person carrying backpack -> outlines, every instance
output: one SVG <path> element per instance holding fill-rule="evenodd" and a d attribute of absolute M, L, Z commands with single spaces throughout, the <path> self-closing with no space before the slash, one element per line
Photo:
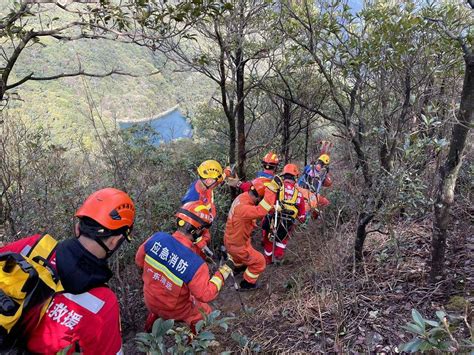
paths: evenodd
<path fill-rule="evenodd" d="M 33 256 L 38 253 L 38 246 L 55 245 L 56 243 L 51 236 L 34 235 L 12 243 L 0 248 L 0 256 L 20 257 L 21 255 L 37 261 L 59 276 L 62 291 L 53 295 L 47 308 L 39 323 L 30 331 L 21 332 L 22 338 L 17 343 L 25 346 L 30 353 L 55 354 L 64 349 L 85 354 L 122 354 L 119 306 L 116 295 L 106 284 L 113 274 L 106 261 L 121 245 L 126 240 L 130 243 L 135 214 L 134 203 L 125 192 L 112 188 L 105 188 L 92 193 L 74 215 L 80 219 L 76 226 L 76 236 L 58 243 L 55 248 L 50 248 L 50 253 L 47 257 L 39 258 Z M 20 317 L 30 317 L 30 311 Z M 33 290 L 32 298 L 37 296 Z"/>
<path fill-rule="evenodd" d="M 305 222 L 306 216 L 305 205 L 303 197 L 296 185 L 296 180 L 299 174 L 299 168 L 294 164 L 288 164 L 284 166 L 281 176 L 282 180 L 277 194 L 278 204 L 274 214 L 268 214 L 265 218 L 262 227 L 264 253 L 266 264 L 270 264 L 274 261 L 279 261 L 283 258 L 290 234 L 297 219 L 301 222 Z"/>
<path fill-rule="evenodd" d="M 145 326 L 146 331 L 151 330 L 154 322 L 158 317 L 186 322 L 193 330 L 196 323 L 203 318 L 201 311 L 209 315 L 211 308 L 207 303 L 216 298 L 226 279 L 232 271 L 233 266 L 232 261 L 222 265 L 214 275 L 210 278 L 208 265 L 199 255 L 199 249 L 194 243 L 212 224 L 212 216 L 209 210 L 200 201 L 185 203 L 176 213 L 177 223 L 177 229 L 172 235 L 162 232 L 155 233 L 139 247 L 135 259 L 137 265 L 143 270 L 144 294 L 145 305 L 149 311 Z"/>

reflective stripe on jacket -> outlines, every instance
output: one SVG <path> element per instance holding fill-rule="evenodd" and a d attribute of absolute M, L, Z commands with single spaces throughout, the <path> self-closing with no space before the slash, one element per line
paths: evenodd
<path fill-rule="evenodd" d="M 93 288 L 87 292 L 75 295 L 68 293 L 61 293 L 54 296 L 48 310 L 41 320 L 38 326 L 32 333 L 27 342 L 27 347 L 30 352 L 45 354 L 55 354 L 72 344 L 71 351 L 75 349 L 75 342 L 79 345 L 82 354 L 122 354 L 121 341 L 119 307 L 117 299 L 112 290 L 105 286 Z M 0 252 L 14 252 L 26 254 L 41 236 L 40 234 L 25 238 L 1 248 Z M 55 253 L 49 261 L 52 265 L 56 266 Z"/>
<path fill-rule="evenodd" d="M 272 210 L 275 202 L 276 195 L 268 189 L 266 189 L 264 198 L 259 205 L 256 205 L 248 191 L 239 195 L 234 201 L 230 209 L 226 225 L 224 237 L 225 243 L 236 246 L 247 246 L 250 242 L 251 233 L 255 227 L 255 220 L 263 217 Z"/>
<path fill-rule="evenodd" d="M 155 234 L 139 247 L 135 259 L 138 266 L 143 268 L 144 294 L 145 302 L 150 311 L 158 315 L 173 319 L 175 314 L 179 319 L 179 314 L 185 311 L 194 298 L 202 302 L 209 302 L 215 298 L 223 283 L 223 276 L 218 272 L 210 279 L 209 268 L 202 258 L 196 254 L 197 249 L 188 238 L 179 232 L 175 232 L 172 236 L 166 233 L 160 232 Z"/>

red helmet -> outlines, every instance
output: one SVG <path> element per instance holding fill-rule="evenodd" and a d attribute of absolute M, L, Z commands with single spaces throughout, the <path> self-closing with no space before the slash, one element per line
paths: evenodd
<path fill-rule="evenodd" d="M 283 175 L 288 174 L 296 177 L 299 176 L 299 171 L 298 167 L 294 164 L 288 164 L 284 166 L 282 173 Z"/>
<path fill-rule="evenodd" d="M 196 228 L 208 228 L 212 225 L 213 218 L 207 206 L 203 205 L 201 201 L 192 201 L 185 204 L 179 208 L 175 215 L 178 219 L 178 223 L 180 226 L 184 226 L 184 221 Z"/>
<path fill-rule="evenodd" d="M 75 216 L 79 218 L 88 217 L 100 224 L 102 226 L 112 231 L 120 229 L 124 227 L 132 228 L 134 222 L 135 212 L 134 204 L 130 197 L 124 192 L 114 188 L 104 188 L 93 193 L 85 200 L 81 207 L 76 211 Z"/>
<path fill-rule="evenodd" d="M 257 192 L 257 193 L 259 197 L 263 197 L 265 193 L 266 185 L 266 183 L 262 180 L 264 179 L 255 178 L 257 179 L 252 180 L 252 185 L 251 189 Z"/>
<path fill-rule="evenodd" d="M 274 169 L 278 166 L 279 162 L 279 159 L 276 153 L 270 152 L 263 157 L 262 164 L 263 164 L 265 169 Z"/>

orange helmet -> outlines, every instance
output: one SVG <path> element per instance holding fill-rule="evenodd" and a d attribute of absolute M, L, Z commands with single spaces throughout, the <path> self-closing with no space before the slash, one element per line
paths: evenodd
<path fill-rule="evenodd" d="M 288 164 L 284 166 L 282 173 L 283 175 L 288 174 L 296 177 L 299 176 L 299 171 L 298 167 L 294 164 Z"/>
<path fill-rule="evenodd" d="M 262 163 L 265 169 L 274 169 L 278 166 L 279 162 L 279 159 L 276 153 L 270 152 L 263 157 Z"/>
<path fill-rule="evenodd" d="M 123 191 L 113 188 L 104 188 L 93 193 L 85 200 L 81 207 L 76 211 L 75 216 L 79 218 L 87 217 L 93 220 L 109 230 L 114 231 L 125 227 L 130 231 L 134 223 L 135 213 L 135 209 L 134 204 L 130 197 Z M 128 233 L 125 233 L 128 240 L 130 240 Z"/>
<path fill-rule="evenodd" d="M 259 197 L 263 197 L 265 193 L 266 185 L 266 183 L 261 179 L 257 178 L 253 180 L 252 181 L 252 185 L 251 190 L 252 190 L 256 191 Z"/>
<path fill-rule="evenodd" d="M 182 227 L 187 223 L 198 229 L 201 228 L 208 228 L 212 225 L 213 218 L 208 208 L 199 201 L 192 201 L 185 204 L 179 208 L 175 215 L 178 219 L 178 225 Z"/>

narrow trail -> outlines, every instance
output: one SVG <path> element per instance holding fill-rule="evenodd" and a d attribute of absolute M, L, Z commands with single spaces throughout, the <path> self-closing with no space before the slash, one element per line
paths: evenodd
<path fill-rule="evenodd" d="M 219 331 L 219 340 L 225 339 L 220 350 L 231 349 L 235 351 L 241 351 L 235 340 L 231 339 L 230 335 L 234 332 L 244 335 L 250 338 L 255 338 L 255 343 L 259 345 L 263 350 L 270 349 L 276 350 L 280 338 L 284 338 L 292 332 L 293 324 L 286 319 L 289 314 L 285 314 L 281 317 L 281 312 L 290 311 L 292 301 L 301 296 L 305 291 L 299 288 L 302 284 L 299 278 L 309 270 L 313 261 L 309 262 L 310 254 L 309 250 L 314 241 L 308 239 L 316 235 L 317 225 L 313 223 L 308 230 L 293 235 L 288 244 L 283 265 L 268 265 L 258 281 L 259 288 L 251 291 L 238 292 L 233 288 L 233 281 L 230 277 L 226 282 L 225 288 L 220 293 L 218 298 L 212 302 L 213 308 L 218 309 L 227 316 L 231 315 L 235 317 L 228 333 Z M 260 229 L 256 230 L 252 243 L 257 250 L 263 253 Z M 242 309 L 237 292 L 239 293 L 246 309 Z M 242 279 L 242 273 L 235 277 L 238 284 Z M 290 307 L 285 307 L 288 303 Z"/>

